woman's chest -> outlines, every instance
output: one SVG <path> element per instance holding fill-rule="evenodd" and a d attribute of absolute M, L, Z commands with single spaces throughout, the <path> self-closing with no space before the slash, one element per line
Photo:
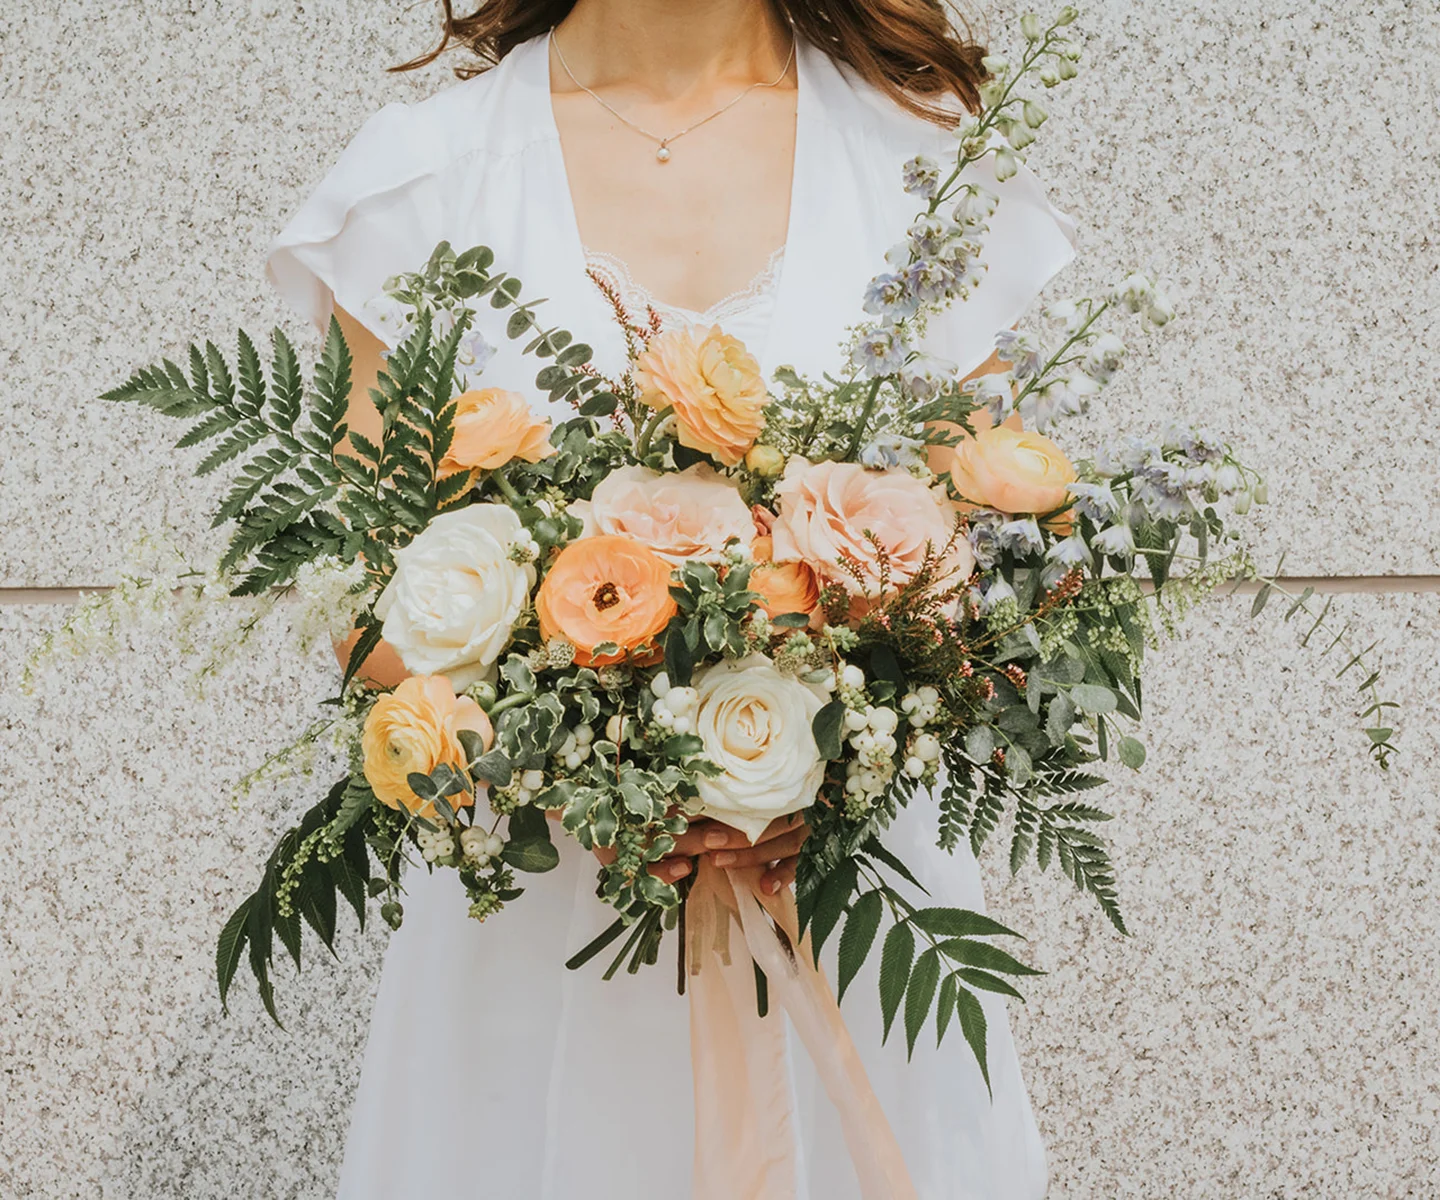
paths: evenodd
<path fill-rule="evenodd" d="M 555 97 L 555 112 L 575 221 L 584 247 L 623 260 L 635 281 L 664 303 L 699 312 L 746 286 L 785 242 L 789 226 L 795 152 L 795 92 L 783 91 L 747 97 L 745 103 L 671 141 L 667 161 L 657 159 L 655 142 L 621 123 L 583 93 Z"/>

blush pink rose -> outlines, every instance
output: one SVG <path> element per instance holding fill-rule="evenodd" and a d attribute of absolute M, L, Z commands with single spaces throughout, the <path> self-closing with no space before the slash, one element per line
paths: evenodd
<path fill-rule="evenodd" d="M 877 598 L 882 593 L 880 555 L 867 534 L 872 534 L 887 554 L 891 590 L 909 583 L 920 569 L 929 546 L 935 553 L 948 549 L 947 574 L 940 586 L 950 587 L 966 579 L 975 565 L 967 539 L 955 532 L 957 509 L 947 500 L 904 470 L 871 471 L 856 463 L 818 462 L 792 458 L 776 491 L 778 515 L 771 532 L 775 561 L 805 561 L 825 583 L 838 585 L 854 596 Z M 847 557 L 859 568 L 852 572 L 840 564 Z"/>
<path fill-rule="evenodd" d="M 733 483 L 707 464 L 696 464 L 681 472 L 662 474 L 638 465 L 615 469 L 594 488 L 591 501 L 572 504 L 571 511 L 585 521 L 585 535 L 603 534 L 623 536 L 642 543 L 671 564 L 679 565 L 688 559 L 715 561 L 721 557 L 727 541 L 733 538 L 748 548 L 757 531 L 750 510 Z"/>

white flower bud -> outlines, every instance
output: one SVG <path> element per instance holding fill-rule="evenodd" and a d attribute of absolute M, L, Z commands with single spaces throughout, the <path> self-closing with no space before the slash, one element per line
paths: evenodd
<path fill-rule="evenodd" d="M 658 703 L 652 709 L 652 719 L 663 728 L 668 729 L 672 728 L 676 719 L 675 715 L 666 707 Z"/>
<path fill-rule="evenodd" d="M 865 683 L 865 676 L 863 670 L 854 664 L 846 664 L 841 673 L 841 682 L 843 686 L 853 689 L 858 689 L 863 687 Z"/>
<path fill-rule="evenodd" d="M 1047 111 L 1040 105 L 1032 100 L 1025 100 L 1023 108 L 1023 117 L 1025 125 L 1033 129 L 1038 129 L 1048 117 Z"/>
<path fill-rule="evenodd" d="M 893 709 L 882 707 L 870 709 L 867 714 L 869 719 L 868 723 L 871 729 L 881 734 L 893 733 L 898 725 L 898 716 Z"/>
<path fill-rule="evenodd" d="M 586 745 L 592 742 L 594 737 L 594 732 L 591 726 L 587 724 L 581 724 L 575 728 L 574 733 L 577 743 L 582 745 Z"/>
<path fill-rule="evenodd" d="M 1057 60 L 1055 68 L 1058 76 L 1060 80 L 1069 80 L 1075 78 L 1079 71 L 1070 57 L 1064 57 Z"/>
<path fill-rule="evenodd" d="M 1002 55 L 987 55 L 981 59 L 981 65 L 987 73 L 996 76 L 1004 75 L 1010 68 L 1010 62 Z"/>
<path fill-rule="evenodd" d="M 927 733 L 916 736 L 911 745 L 911 749 L 914 755 L 925 761 L 935 761 L 940 757 L 941 747 L 939 740 L 932 734 Z"/>
<path fill-rule="evenodd" d="M 520 785 L 532 791 L 537 791 L 543 787 L 545 781 L 544 772 L 539 769 L 531 769 L 523 772 L 520 777 Z"/>
<path fill-rule="evenodd" d="M 873 735 L 875 750 L 887 756 L 893 755 L 897 747 L 896 739 L 889 733 L 877 733 Z"/>
<path fill-rule="evenodd" d="M 666 672 L 661 671 L 651 680 L 650 689 L 653 695 L 658 698 L 663 698 L 669 691 L 671 686 Z"/>
<path fill-rule="evenodd" d="M 1039 77 L 1042 84 L 1048 89 L 1057 86 L 1061 81 L 1058 71 L 1051 65 L 1047 65 L 1041 69 Z"/>
<path fill-rule="evenodd" d="M 1072 5 L 1065 5 L 1057 15 L 1054 22 L 1056 27 L 1068 26 L 1078 19 L 1079 13 L 1078 9 Z"/>
<path fill-rule="evenodd" d="M 858 795 L 862 793 L 863 787 L 857 773 L 846 780 L 845 792 L 850 795 Z"/>
<path fill-rule="evenodd" d="M 939 694 L 936 688 L 930 685 L 925 685 L 917 690 L 917 695 L 922 705 L 932 708 L 939 702 Z"/>
<path fill-rule="evenodd" d="M 1006 147 L 1002 147 L 996 150 L 994 157 L 994 171 L 997 181 L 1003 182 L 1015 176 L 1018 172 L 1019 161 L 1012 149 Z"/>
<path fill-rule="evenodd" d="M 908 757 L 905 762 L 903 768 L 905 774 L 913 778 L 919 778 L 923 776 L 926 770 L 926 765 L 922 760 L 917 757 Z"/>
<path fill-rule="evenodd" d="M 1256 503 L 1263 505 L 1268 503 L 1268 486 L 1262 479 L 1255 484 L 1252 492 L 1253 498 Z"/>
<path fill-rule="evenodd" d="M 576 753 L 572 752 L 564 755 L 562 762 L 567 769 L 573 770 L 577 769 L 582 765 L 583 761 L 582 757 Z"/>
<path fill-rule="evenodd" d="M 485 847 L 485 853 L 492 858 L 496 858 L 500 856 L 503 851 L 505 843 L 503 839 L 497 834 L 492 833 L 486 838 Z"/>
<path fill-rule="evenodd" d="M 850 740 L 850 744 L 859 752 L 862 754 L 873 749 L 875 744 L 874 736 L 868 732 L 861 732 L 855 734 Z"/>
<path fill-rule="evenodd" d="M 672 726 L 673 731 L 678 734 L 689 733 L 693 731 L 694 725 L 693 718 L 689 715 L 679 715 L 674 718 Z"/>
<path fill-rule="evenodd" d="M 864 713 L 855 709 L 846 709 L 843 718 L 843 723 L 846 731 L 852 733 L 859 732 L 867 727 L 868 721 Z"/>
<path fill-rule="evenodd" d="M 529 789 L 522 787 L 517 787 L 515 797 L 517 805 L 524 805 L 529 803 L 533 798 L 534 793 Z"/>
<path fill-rule="evenodd" d="M 1006 90 L 1006 84 L 1000 79 L 989 79 L 980 85 L 978 89 L 982 105 L 987 108 L 991 108 L 1003 98 Z"/>
<path fill-rule="evenodd" d="M 1025 39 L 1030 42 L 1039 41 L 1044 35 L 1045 29 L 1042 21 L 1038 14 L 1031 12 L 1022 16 L 1020 23 L 1020 30 Z"/>
<path fill-rule="evenodd" d="M 606 738 L 616 744 L 620 744 L 625 735 L 627 719 L 618 714 L 611 716 L 607 721 L 605 729 Z"/>
<path fill-rule="evenodd" d="M 693 712 L 698 699 L 698 694 L 695 687 L 672 687 L 665 697 L 665 704 L 671 712 L 679 716 Z"/>
<path fill-rule="evenodd" d="M 902 698 L 900 707 L 903 712 L 907 714 L 912 714 L 916 712 L 921 704 L 921 698 L 914 692 L 909 692 Z"/>
<path fill-rule="evenodd" d="M 1250 510 L 1252 501 L 1252 493 L 1249 491 L 1244 491 L 1235 495 L 1232 501 L 1232 506 L 1233 512 L 1237 515 L 1243 516 Z"/>

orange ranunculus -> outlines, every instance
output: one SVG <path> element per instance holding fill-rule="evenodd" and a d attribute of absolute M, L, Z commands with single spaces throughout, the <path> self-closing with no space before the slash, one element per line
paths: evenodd
<path fill-rule="evenodd" d="M 682 329 L 667 331 L 652 338 L 637 360 L 633 378 L 645 404 L 655 409 L 673 407 L 679 443 L 710 455 L 728 467 L 740 463 L 764 427 L 768 396 L 759 364 L 738 339 L 725 335 L 717 325 L 707 331 Z"/>
<path fill-rule="evenodd" d="M 669 591 L 672 566 L 646 546 L 626 536 L 599 535 L 573 541 L 560 552 L 540 587 L 534 604 L 544 638 L 560 637 L 576 646 L 576 662 L 582 665 L 604 665 L 632 655 L 643 661 L 653 661 L 657 654 L 655 640 L 678 609 Z M 608 641 L 622 648 L 619 654 L 595 655 L 594 647 Z"/>
<path fill-rule="evenodd" d="M 405 809 L 427 819 L 436 816 L 432 802 L 422 802 L 407 783 L 411 772 L 428 773 L 442 762 L 458 767 L 467 760 L 458 735 L 466 728 L 480 734 L 487 748 L 493 740 L 493 729 L 487 716 L 473 699 L 455 694 L 449 680 L 443 675 L 409 676 L 391 692 L 378 698 L 367 716 L 362 733 L 363 772 L 377 798 L 388 807 Z M 451 806 L 468 805 L 474 801 L 462 793 L 450 798 Z"/>
<path fill-rule="evenodd" d="M 771 618 L 784 613 L 802 612 L 810 615 L 812 627 L 820 622 L 820 588 L 814 571 L 807 564 L 797 561 L 778 563 L 773 561 L 773 538 L 761 535 L 752 541 L 752 554 L 755 564 L 750 577 L 749 588 L 761 596 L 760 606 Z"/>
<path fill-rule="evenodd" d="M 983 410 L 970 416 L 975 436 L 965 435 L 951 451 L 948 467 L 956 491 L 965 502 L 1012 514 L 1046 514 L 1068 503 L 1070 497 L 1066 486 L 1078 478 L 1071 462 L 1053 441 L 1035 432 L 1025 431 L 1016 416 L 997 427 L 991 424 Z M 1056 527 L 1069 524 L 1068 514 L 1054 520 Z"/>
<path fill-rule="evenodd" d="M 495 387 L 462 393 L 455 401 L 454 437 L 439 466 L 439 475 L 446 476 L 465 470 L 488 470 L 500 467 L 517 458 L 533 463 L 556 453 L 549 441 L 551 427 L 548 421 L 536 419 L 524 397 L 517 393 Z"/>

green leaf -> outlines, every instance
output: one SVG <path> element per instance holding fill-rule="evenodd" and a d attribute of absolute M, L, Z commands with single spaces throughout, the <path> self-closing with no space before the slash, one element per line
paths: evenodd
<path fill-rule="evenodd" d="M 916 962 L 907 989 L 905 1001 L 905 1020 L 907 1043 L 907 1057 L 912 1056 L 916 1039 L 928 1016 L 934 999 L 940 973 L 939 953 L 932 947 L 922 953 Z"/>
<path fill-rule="evenodd" d="M 984 942 L 956 938 L 940 943 L 940 950 L 954 962 L 987 970 L 1016 975 L 1037 975 L 1046 974 L 1042 970 L 1025 965 L 1000 948 Z"/>
<path fill-rule="evenodd" d="M 871 949 L 880 924 L 883 908 L 883 900 L 879 890 L 871 890 L 860 895 L 853 904 L 841 934 L 838 951 L 837 1000 L 842 1000 L 846 990 L 857 974 Z"/>
<path fill-rule="evenodd" d="M 756 991 L 756 1004 L 758 1016 L 763 1019 L 768 1015 L 769 1004 L 768 980 L 759 963 L 752 959 Z"/>
<path fill-rule="evenodd" d="M 878 860 L 897 872 L 903 878 L 927 896 L 928 891 L 903 862 L 884 846 L 877 837 L 872 836 L 860 847 L 865 853 Z"/>
<path fill-rule="evenodd" d="M 988 1069 L 986 1045 L 987 1022 L 982 1006 L 973 992 L 959 988 L 956 1000 L 956 1008 L 960 1021 L 962 1031 L 975 1057 L 989 1092 L 993 1095 Z"/>
<path fill-rule="evenodd" d="M 879 986 L 884 1024 L 882 1042 L 887 1039 L 891 1027 L 907 988 L 914 954 L 914 937 L 910 926 L 902 920 L 891 928 L 882 947 Z"/>
<path fill-rule="evenodd" d="M 930 907 L 917 910 L 910 915 L 909 920 L 918 928 L 939 937 L 1021 936 L 1019 934 L 985 915 L 968 910 L 938 907 Z"/>
<path fill-rule="evenodd" d="M 247 897 L 228 919 L 219 936 L 217 944 L 216 963 L 217 979 L 223 1011 L 228 1013 L 227 994 L 245 948 L 247 939 L 246 926 L 253 897 Z"/>
<path fill-rule="evenodd" d="M 1138 740 L 1128 735 L 1120 739 L 1117 745 L 1118 755 L 1123 764 L 1138 771 L 1143 765 L 1146 758 L 1146 751 L 1144 745 Z"/>
<path fill-rule="evenodd" d="M 475 778 L 496 787 L 505 787 L 510 784 L 514 773 L 514 765 L 506 754 L 498 749 L 492 749 L 470 763 L 469 769 Z"/>
<path fill-rule="evenodd" d="M 814 956 L 818 960 L 823 946 L 843 913 L 856 886 L 857 868 L 854 859 L 847 859 L 830 872 L 822 884 L 811 913 L 808 927 Z"/>
<path fill-rule="evenodd" d="M 999 977 L 974 968 L 961 968 L 956 972 L 958 976 L 975 987 L 1024 1001 L 1024 996 L 1017 990 Z"/>
<path fill-rule="evenodd" d="M 974 762 L 982 764 L 988 762 L 994 752 L 995 746 L 994 732 L 991 726 L 983 724 L 970 729 L 965 736 L 965 754 Z"/>
<path fill-rule="evenodd" d="M 769 622 L 771 626 L 779 628 L 803 628 L 808 626 L 810 619 L 810 614 L 798 612 L 786 612 L 770 617 Z"/>
<path fill-rule="evenodd" d="M 817 712 L 812 722 L 812 730 L 821 758 L 831 760 L 838 758 L 842 752 L 841 733 L 845 710 L 845 706 L 842 701 L 835 699 L 829 702 Z"/>
<path fill-rule="evenodd" d="M 937 1047 L 942 1043 L 955 1009 L 957 986 L 955 975 L 951 973 L 945 976 L 941 983 L 936 1013 L 936 1041 Z"/>
<path fill-rule="evenodd" d="M 507 843 L 501 856 L 503 861 L 519 870 L 531 873 L 543 873 L 553 869 L 559 862 L 559 851 L 548 838 L 542 839 L 533 838 L 521 840 L 513 840 Z"/>
<path fill-rule="evenodd" d="M 1108 688 L 1093 684 L 1078 684 L 1070 689 L 1070 698 L 1080 710 L 1092 714 L 1105 714 L 1115 710 L 1118 703 L 1115 693 Z"/>

